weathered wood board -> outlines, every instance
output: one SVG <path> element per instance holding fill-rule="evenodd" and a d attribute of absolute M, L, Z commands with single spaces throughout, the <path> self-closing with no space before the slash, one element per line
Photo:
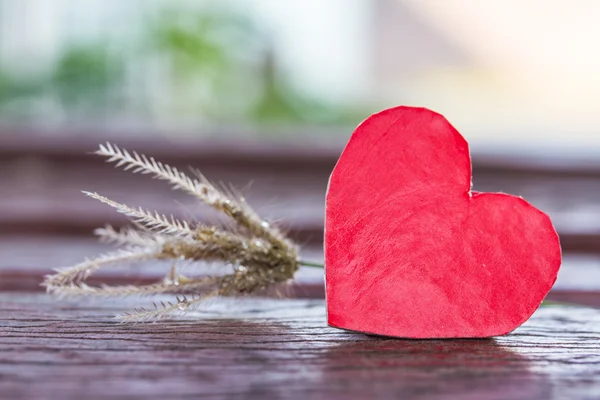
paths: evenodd
<path fill-rule="evenodd" d="M 0 294 L 0 399 L 175 398 L 342 399 L 400 398 L 405 399 L 593 399 L 600 397 L 600 310 L 583 307 L 550 306 L 539 309 L 526 324 L 510 335 L 486 340 L 399 340 L 368 336 L 326 327 L 324 300 L 242 299 L 218 299 L 180 320 L 138 324 L 120 324 L 111 319 L 114 314 L 148 303 L 150 299 L 77 299 L 58 301 L 46 295 L 14 292 Z"/>

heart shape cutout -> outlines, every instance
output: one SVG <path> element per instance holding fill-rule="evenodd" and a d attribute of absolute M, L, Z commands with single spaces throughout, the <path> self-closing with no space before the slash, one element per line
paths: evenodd
<path fill-rule="evenodd" d="M 371 116 L 355 130 L 331 175 L 326 199 L 325 265 L 328 321 L 330 326 L 373 334 L 410 338 L 475 338 L 502 335 L 512 331 L 528 319 L 539 306 L 555 282 L 561 262 L 561 251 L 558 236 L 548 216 L 521 198 L 501 193 L 479 193 L 471 191 L 471 163 L 467 142 L 443 116 L 424 108 L 396 107 Z"/>

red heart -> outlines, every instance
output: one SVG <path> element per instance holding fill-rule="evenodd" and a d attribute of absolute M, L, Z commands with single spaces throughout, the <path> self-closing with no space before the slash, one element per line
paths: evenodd
<path fill-rule="evenodd" d="M 555 281 L 561 262 L 561 251 L 558 237 L 549 217 L 519 197 L 498 193 L 471 193 L 471 165 L 467 142 L 443 116 L 423 108 L 398 107 L 383 111 L 368 118 L 354 132 L 331 176 L 327 195 L 325 249 L 327 309 L 329 325 L 350 330 L 382 335 L 411 338 L 489 337 L 508 333 L 526 321 L 539 306 Z"/>

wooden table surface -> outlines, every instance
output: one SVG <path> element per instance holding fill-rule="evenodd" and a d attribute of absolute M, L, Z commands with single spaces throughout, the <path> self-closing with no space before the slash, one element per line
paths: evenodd
<path fill-rule="evenodd" d="M 554 157 L 538 160 L 517 155 L 474 154 L 474 189 L 481 191 L 502 191 L 522 196 L 550 214 L 559 232 L 565 257 L 559 278 L 549 298 L 579 305 L 543 307 L 515 333 L 490 340 L 393 340 L 337 330 L 326 326 L 322 271 L 300 270 L 295 289 L 287 292 L 296 299 L 221 299 L 188 316 L 184 320 L 132 325 L 119 324 L 111 318 L 114 314 L 151 303 L 151 299 L 75 299 L 62 302 L 44 294 L 38 284 L 51 268 L 72 265 L 107 248 L 88 236 L 94 227 L 110 222 L 118 226 L 124 223 L 123 217 L 79 194 L 80 189 L 92 190 L 132 205 L 138 205 L 193 219 L 210 220 L 215 216 L 156 181 L 120 172 L 89 154 L 104 135 L 54 136 L 8 135 L 0 129 L 0 357 L 0 399 L 188 398 L 311 399 L 600 399 L 600 310 L 583 306 L 600 307 L 600 164 L 596 157 L 585 159 L 577 155 L 566 161 Z M 323 206 L 328 177 L 342 147 L 298 143 L 281 148 L 263 143 L 218 143 L 210 141 L 175 142 L 154 140 L 117 143 L 144 152 L 172 165 L 198 167 L 211 179 L 245 187 L 250 180 L 255 183 L 243 193 L 263 216 L 283 221 L 291 236 L 303 247 L 303 258 L 322 261 Z M 117 269 L 97 276 L 104 283 L 145 282 L 162 278 L 169 267 L 146 265 L 136 270 Z"/>
<path fill-rule="evenodd" d="M 62 399 L 129 398 L 151 399 L 188 398 L 309 399 L 363 399 L 386 398 L 421 399 L 598 399 L 600 395 L 600 310 L 578 306 L 547 306 L 540 308 L 526 324 L 507 336 L 484 340 L 403 340 L 375 337 L 330 328 L 326 325 L 324 300 L 260 299 L 217 299 L 179 320 L 137 324 L 119 324 L 111 316 L 140 303 L 140 299 L 90 301 L 81 299 L 55 302 L 45 295 L 14 292 L 0 295 L 0 397 L 4 399 Z"/>

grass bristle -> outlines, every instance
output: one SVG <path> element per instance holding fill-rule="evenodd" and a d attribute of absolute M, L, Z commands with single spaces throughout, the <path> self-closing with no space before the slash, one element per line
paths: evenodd
<path fill-rule="evenodd" d="M 127 216 L 137 228 L 127 227 L 119 230 L 106 226 L 95 231 L 102 241 L 122 247 L 115 252 L 109 253 L 67 268 L 58 269 L 55 274 L 47 276 L 43 284 L 48 292 L 62 296 L 82 295 L 87 296 L 113 296 L 150 295 L 170 293 L 178 294 L 175 301 L 154 303 L 153 309 L 139 308 L 119 316 L 120 321 L 135 322 L 155 320 L 178 314 L 212 296 L 232 296 L 251 293 L 292 279 L 300 264 L 296 247 L 280 230 L 263 219 L 247 205 L 243 198 L 234 194 L 233 190 L 219 190 L 195 170 L 195 178 L 189 177 L 178 169 L 157 161 L 153 158 L 107 143 L 100 146 L 96 153 L 126 171 L 148 175 L 169 182 L 173 188 L 190 194 L 200 201 L 229 217 L 231 224 L 227 229 L 193 223 L 157 212 L 128 206 L 93 192 L 83 193 L 113 208 L 118 212 Z M 174 263 L 181 260 L 219 262 L 233 267 L 231 272 L 210 276 L 185 277 L 174 273 L 174 266 L 169 278 L 151 285 L 91 286 L 85 282 L 97 270 L 108 266 L 152 260 L 170 260 Z"/>

